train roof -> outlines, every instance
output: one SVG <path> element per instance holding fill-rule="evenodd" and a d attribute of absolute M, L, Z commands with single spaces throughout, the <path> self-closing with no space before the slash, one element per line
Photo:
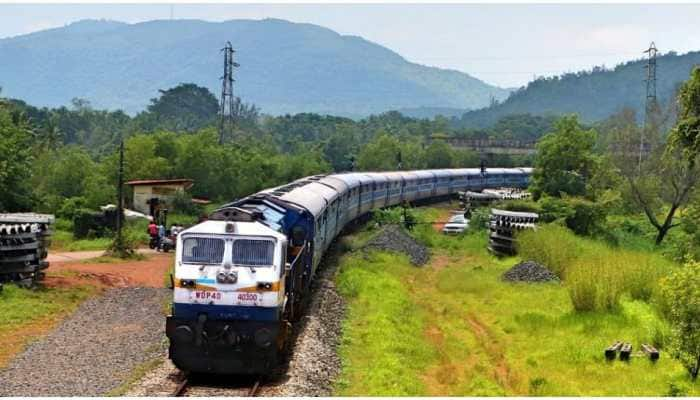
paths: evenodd
<path fill-rule="evenodd" d="M 302 186 L 303 187 L 298 187 L 287 193 L 279 197 L 281 200 L 292 203 L 304 208 L 315 216 L 318 216 L 326 206 L 326 201 L 323 196 L 314 191 Z"/>

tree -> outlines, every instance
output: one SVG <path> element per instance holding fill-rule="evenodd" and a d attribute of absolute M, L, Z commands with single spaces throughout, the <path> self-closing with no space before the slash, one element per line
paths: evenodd
<path fill-rule="evenodd" d="M 451 147 L 443 140 L 433 140 L 430 145 L 426 148 L 425 153 L 426 164 L 427 168 L 449 168 L 453 165 L 454 159 L 454 153 Z"/>
<path fill-rule="evenodd" d="M 690 79 L 681 86 L 678 102 L 680 107 L 679 121 L 672 133 L 672 138 L 673 142 L 681 146 L 683 150 L 685 157 L 689 162 L 694 163 L 697 157 L 700 153 L 700 67 L 695 67 L 691 73 Z"/>
<path fill-rule="evenodd" d="M 542 138 L 537 145 L 537 154 L 535 160 L 532 187 L 533 194 L 536 200 L 544 194 L 560 198 L 562 193 L 575 196 L 584 196 L 586 192 L 586 185 L 589 179 L 594 173 L 598 160 L 593 151 L 596 140 L 596 132 L 592 130 L 585 130 L 580 124 L 576 116 L 569 116 L 560 118 L 555 124 L 555 130 Z"/>
<path fill-rule="evenodd" d="M 658 231 L 654 243 L 661 244 L 670 230 L 681 223 L 674 221 L 677 210 L 688 203 L 697 185 L 700 169 L 696 162 L 698 153 L 693 132 L 693 125 L 700 115 L 700 70 L 695 69 L 689 81 L 684 84 L 679 95 L 680 119 L 665 142 L 660 132 L 649 129 L 645 129 L 645 142 L 651 144 L 650 150 L 639 159 L 639 147 L 642 131 L 630 115 L 622 116 L 613 127 L 610 133 L 611 141 L 609 152 L 626 183 L 632 202 L 642 210 L 650 223 Z M 658 215 L 664 216 L 659 220 Z"/>
<path fill-rule="evenodd" d="M 359 169 L 367 171 L 389 171 L 397 169 L 397 156 L 401 149 L 399 141 L 395 136 L 392 136 L 387 133 L 381 133 L 363 147 L 358 157 L 358 165 Z"/>
<path fill-rule="evenodd" d="M 661 283 L 661 291 L 663 302 L 664 314 L 672 325 L 674 337 L 673 346 L 673 355 L 682 362 L 690 373 L 693 380 L 697 379 L 700 369 L 700 301 L 700 263 L 691 263 L 677 270 L 668 277 L 663 279 Z"/>
<path fill-rule="evenodd" d="M 147 131 L 152 131 L 156 129 L 178 131 L 194 132 L 216 121 L 219 105 L 217 99 L 208 89 L 188 82 L 167 90 L 160 90 L 160 97 L 152 99 L 146 111 L 136 116 L 140 126 Z M 251 111 L 246 108 L 247 113 Z"/>
<path fill-rule="evenodd" d="M 13 115 L 8 106 L 0 103 L 0 212 L 4 211 L 9 212 L 20 211 L 29 209 L 31 205 L 31 187 L 29 182 L 32 158 L 31 151 L 31 132 L 29 127 L 19 115 Z"/>

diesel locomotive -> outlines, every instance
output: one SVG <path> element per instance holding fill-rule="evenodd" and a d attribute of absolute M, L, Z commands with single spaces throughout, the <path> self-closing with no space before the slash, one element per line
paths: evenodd
<path fill-rule="evenodd" d="M 504 187 L 526 188 L 531 175 L 531 168 L 473 168 L 388 172 L 344 173 L 306 177 L 282 186 L 264 190 L 223 206 L 211 214 L 208 220 L 183 231 L 178 237 L 173 281 L 174 293 L 172 312 L 166 321 L 166 333 L 169 340 L 169 357 L 178 368 L 187 372 L 219 374 L 267 374 L 276 366 L 286 344 L 291 325 L 299 318 L 320 260 L 330 244 L 347 224 L 372 210 L 403 204 L 447 197 L 459 191 Z"/>

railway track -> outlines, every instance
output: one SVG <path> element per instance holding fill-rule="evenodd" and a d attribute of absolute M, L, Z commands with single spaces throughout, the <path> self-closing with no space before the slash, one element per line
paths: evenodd
<path fill-rule="evenodd" d="M 257 396 L 262 388 L 262 377 L 255 377 L 252 382 L 242 381 L 244 382 L 223 382 L 219 381 L 211 382 L 200 382 L 193 379 L 189 376 L 184 375 L 171 395 L 173 397 L 206 396 L 249 397 L 253 397 Z"/>

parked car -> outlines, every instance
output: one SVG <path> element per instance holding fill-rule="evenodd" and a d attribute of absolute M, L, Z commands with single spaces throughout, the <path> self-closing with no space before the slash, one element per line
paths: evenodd
<path fill-rule="evenodd" d="M 462 233 L 467 229 L 469 225 L 469 221 L 461 214 L 457 214 L 459 215 L 454 215 L 450 217 L 448 221 L 443 228 L 442 231 L 445 234 L 458 234 Z"/>

